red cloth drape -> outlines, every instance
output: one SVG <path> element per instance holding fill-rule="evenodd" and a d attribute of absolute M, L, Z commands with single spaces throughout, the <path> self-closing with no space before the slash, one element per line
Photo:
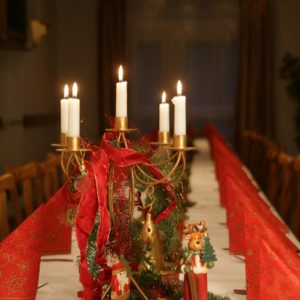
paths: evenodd
<path fill-rule="evenodd" d="M 42 248 L 43 229 L 42 224 L 45 218 L 44 213 L 44 206 L 41 206 L 22 223 L 4 240 L 0 243 L 0 299 L 19 299 L 34 300 L 36 295 L 39 276 L 41 250 Z"/>
<path fill-rule="evenodd" d="M 256 300 L 296 299 L 300 289 L 300 259 L 296 251 L 296 247 L 284 236 L 273 227 L 266 223 L 257 210 L 248 206 L 244 208 L 245 232 L 246 271 L 247 289 L 247 299 Z"/>

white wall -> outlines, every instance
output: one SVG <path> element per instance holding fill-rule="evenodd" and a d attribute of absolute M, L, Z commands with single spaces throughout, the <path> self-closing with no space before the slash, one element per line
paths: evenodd
<path fill-rule="evenodd" d="M 289 152 L 295 154 L 299 151 L 294 140 L 296 133 L 294 120 L 296 109 L 296 102 L 288 94 L 286 89 L 287 81 L 283 80 L 279 75 L 279 71 L 282 64 L 282 57 L 288 52 L 295 56 L 300 57 L 300 19 L 299 15 L 300 9 L 300 0 L 276 0 L 274 3 L 274 52 L 274 92 L 275 110 L 276 138 Z"/>

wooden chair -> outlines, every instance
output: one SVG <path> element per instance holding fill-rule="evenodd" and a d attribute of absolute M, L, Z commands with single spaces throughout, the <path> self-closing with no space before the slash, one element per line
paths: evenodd
<path fill-rule="evenodd" d="M 280 180 L 279 177 L 279 172 L 280 172 L 278 163 L 277 162 L 277 158 L 279 154 L 279 150 L 276 146 L 272 145 L 270 145 L 267 151 L 268 169 L 267 173 L 268 175 L 266 182 L 266 187 L 265 191 L 268 198 L 273 205 L 276 201 L 279 191 Z"/>
<path fill-rule="evenodd" d="M 43 192 L 44 198 L 46 201 L 50 199 L 53 194 L 57 191 L 59 187 L 57 171 L 57 161 L 55 158 L 51 158 L 39 164 L 42 179 L 43 187 Z"/>
<path fill-rule="evenodd" d="M 39 168 L 38 164 L 35 162 L 31 162 L 21 167 L 7 167 L 7 171 L 13 174 L 17 183 L 20 187 L 20 191 L 23 200 L 25 211 L 26 216 L 30 215 L 34 210 L 38 206 L 43 203 L 43 194 Z"/>
<path fill-rule="evenodd" d="M 242 133 L 242 159 L 244 163 L 248 168 L 249 166 L 249 165 L 251 154 L 251 144 L 250 131 L 246 130 L 245 129 Z"/>
<path fill-rule="evenodd" d="M 261 166 L 260 167 L 260 174 L 259 183 L 263 191 L 266 191 L 267 187 L 268 179 L 270 168 L 270 162 L 268 158 L 268 152 L 270 148 L 276 148 L 277 146 L 269 139 L 267 137 L 261 136 L 261 142 L 262 154 L 261 152 L 262 158 L 260 162 Z"/>
<path fill-rule="evenodd" d="M 294 190 L 294 172 L 292 168 L 293 157 L 282 151 L 278 155 L 277 159 L 280 170 L 280 185 L 279 187 L 278 202 L 274 204 L 278 207 L 278 211 L 282 218 L 287 222 L 289 219 L 289 215 L 291 212 L 291 205 L 293 204 Z"/>
<path fill-rule="evenodd" d="M 20 224 L 22 220 L 17 191 L 15 180 L 12 174 L 8 173 L 0 176 L 0 240 L 2 240 L 10 233 L 9 219 L 8 207 L 8 203 L 10 200 L 12 204 L 14 221 L 15 225 Z"/>
<path fill-rule="evenodd" d="M 57 172 L 58 178 L 58 186 L 60 187 L 64 184 L 67 179 L 65 174 L 62 169 L 61 164 L 61 155 L 57 153 L 49 152 L 51 153 L 48 153 L 46 158 L 47 160 L 49 159 L 53 160 L 52 159 L 56 161 Z"/>
<path fill-rule="evenodd" d="M 295 185 L 294 192 L 294 202 L 291 207 L 291 213 L 290 218 L 288 224 L 289 224 L 291 229 L 297 237 L 299 240 L 300 238 L 300 156 L 297 156 L 294 160 L 293 164 L 294 176 L 294 187 Z"/>
<path fill-rule="evenodd" d="M 248 131 L 245 133 L 246 137 L 246 143 L 245 147 L 247 147 L 247 151 L 245 150 L 248 153 L 244 154 L 247 156 L 247 166 L 251 172 L 256 181 L 259 183 L 260 171 L 260 161 L 262 157 L 261 136 L 257 133 L 254 131 Z"/>

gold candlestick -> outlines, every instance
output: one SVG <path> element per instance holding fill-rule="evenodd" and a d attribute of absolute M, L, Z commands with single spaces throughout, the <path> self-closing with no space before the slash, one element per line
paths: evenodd
<path fill-rule="evenodd" d="M 164 130 L 164 132 L 158 131 L 158 142 L 161 144 L 170 144 L 170 134 L 169 132 L 165 132 Z"/>
<path fill-rule="evenodd" d="M 184 152 L 194 150 L 197 148 L 193 147 L 188 147 L 187 144 L 187 136 L 185 135 L 174 135 L 173 140 L 173 145 L 169 147 L 167 147 L 167 149 L 176 151 L 180 151 Z"/>
<path fill-rule="evenodd" d="M 126 131 L 128 128 L 128 118 L 126 117 L 115 117 L 115 126 L 114 126 L 116 130 L 122 131 Z"/>
<path fill-rule="evenodd" d="M 61 133 L 60 136 L 60 143 L 51 144 L 51 146 L 52 146 L 56 148 L 62 148 L 66 146 L 67 142 L 67 137 L 66 133 Z"/>
<path fill-rule="evenodd" d="M 84 160 L 86 153 L 86 152 L 90 151 L 90 149 L 84 148 L 84 144 L 81 142 L 81 138 L 79 136 L 77 137 L 66 137 L 66 144 L 61 148 L 56 150 L 62 153 L 61 156 L 61 165 L 63 170 L 67 177 L 71 178 L 74 170 L 77 166 L 82 175 L 85 175 L 87 171 L 85 165 Z"/>
<path fill-rule="evenodd" d="M 175 149 L 182 149 L 186 148 L 186 144 L 187 144 L 186 140 L 186 135 L 174 135 L 173 140 L 173 145 Z"/>
<path fill-rule="evenodd" d="M 67 137 L 66 150 L 66 151 L 71 152 L 75 152 L 80 151 L 80 137 Z"/>

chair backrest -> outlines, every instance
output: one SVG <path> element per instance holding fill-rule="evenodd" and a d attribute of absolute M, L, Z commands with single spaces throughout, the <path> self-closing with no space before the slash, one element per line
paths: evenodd
<path fill-rule="evenodd" d="M 268 170 L 267 172 L 268 176 L 266 180 L 266 189 L 265 191 L 268 198 L 273 205 L 276 201 L 279 193 L 280 177 L 279 178 L 280 170 L 279 165 L 277 159 L 278 156 L 280 151 L 279 150 L 276 146 L 272 145 L 271 144 L 268 148 L 267 153 L 268 166 Z"/>
<path fill-rule="evenodd" d="M 248 168 L 249 166 L 250 159 L 251 153 L 251 146 L 250 131 L 246 130 L 245 129 L 242 133 L 242 158 L 244 163 Z"/>
<path fill-rule="evenodd" d="M 294 193 L 294 172 L 292 166 L 293 161 L 293 157 L 282 151 L 279 154 L 277 158 L 280 170 L 280 188 L 278 200 L 278 211 L 282 218 L 286 221 L 288 221 L 291 210 L 291 206 L 293 201 Z"/>
<path fill-rule="evenodd" d="M 0 176 L 0 240 L 4 239 L 8 235 L 10 231 L 9 223 L 8 202 L 11 201 L 12 205 L 15 224 L 16 225 L 20 224 L 22 220 L 17 191 L 15 180 L 12 174 L 8 173 Z"/>
<path fill-rule="evenodd" d="M 38 206 L 43 203 L 43 196 L 42 187 L 39 168 L 38 164 L 35 162 L 31 162 L 27 164 L 20 167 L 7 167 L 7 171 L 13 174 L 17 183 L 17 184 L 21 185 L 21 193 L 24 205 L 26 216 L 30 215 L 34 210 Z"/>
<path fill-rule="evenodd" d="M 53 194 L 57 191 L 59 187 L 57 171 L 57 160 L 54 158 L 50 158 L 45 161 L 39 164 L 39 165 L 41 172 L 42 179 L 43 185 L 43 190 L 44 198 L 46 201 L 50 199 Z"/>
<path fill-rule="evenodd" d="M 291 213 L 289 221 L 289 224 L 291 229 L 300 241 L 300 155 L 295 158 L 293 163 L 294 177 L 294 186 L 295 184 L 294 193 L 295 191 L 294 202 L 291 208 Z"/>
<path fill-rule="evenodd" d="M 65 174 L 62 169 L 61 164 L 61 155 L 57 153 L 55 153 L 51 152 L 47 154 L 47 158 L 45 159 L 55 160 L 56 164 L 58 179 L 58 187 L 60 187 L 64 184 L 67 179 Z"/>

